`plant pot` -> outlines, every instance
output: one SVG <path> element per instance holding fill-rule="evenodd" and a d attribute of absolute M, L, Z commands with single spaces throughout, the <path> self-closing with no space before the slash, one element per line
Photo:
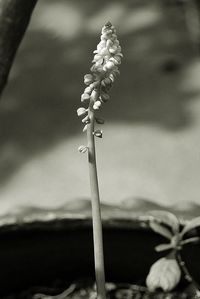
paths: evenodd
<path fill-rule="evenodd" d="M 63 210 L 51 211 L 37 210 L 22 213 L 5 217 L 0 220 L 0 295 L 6 295 L 15 292 L 19 292 L 35 286 L 49 286 L 57 279 L 63 280 L 67 287 L 72 281 L 86 277 L 94 277 L 92 227 L 91 219 L 88 215 L 70 214 Z M 150 266 L 162 255 L 155 252 L 154 247 L 163 242 L 163 238 L 159 235 L 153 232 L 149 227 L 149 221 L 148 217 L 129 217 L 121 219 L 119 216 L 114 218 L 106 217 L 103 222 L 106 280 L 114 282 L 143 283 L 148 273 Z M 184 250 L 183 254 L 189 269 L 198 281 L 200 268 L 196 262 L 199 256 L 199 246 L 195 245 L 188 253 L 188 247 Z"/>

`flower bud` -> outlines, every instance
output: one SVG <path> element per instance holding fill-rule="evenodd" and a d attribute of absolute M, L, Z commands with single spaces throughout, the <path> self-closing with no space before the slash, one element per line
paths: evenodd
<path fill-rule="evenodd" d="M 108 60 L 114 63 L 116 65 L 122 64 L 121 63 L 121 58 L 117 56 L 113 57 L 112 57 Z"/>
<path fill-rule="evenodd" d="M 110 28 L 111 28 L 112 25 L 109 20 L 108 22 L 105 22 L 107 23 L 103 26 L 102 31 L 104 32 L 108 30 Z"/>
<path fill-rule="evenodd" d="M 123 55 L 120 51 L 120 53 L 118 53 L 114 56 L 118 56 L 123 57 Z"/>
<path fill-rule="evenodd" d="M 86 93 L 83 93 L 81 96 L 81 102 L 84 102 L 89 100 L 90 99 L 90 95 Z"/>
<path fill-rule="evenodd" d="M 120 71 L 118 69 L 114 69 L 116 70 L 113 70 L 112 74 L 116 77 L 116 76 L 120 75 Z"/>
<path fill-rule="evenodd" d="M 119 53 L 121 53 L 121 47 L 120 44 L 117 48 Z"/>
<path fill-rule="evenodd" d="M 82 116 L 82 115 L 86 114 L 87 110 L 83 107 L 81 107 L 77 109 L 77 114 L 78 116 Z"/>
<path fill-rule="evenodd" d="M 86 124 L 83 129 L 83 132 L 87 131 L 87 124 Z"/>
<path fill-rule="evenodd" d="M 85 94 L 86 94 L 90 95 L 93 89 L 91 86 L 92 84 L 89 85 L 89 86 L 85 88 L 84 93 Z"/>
<path fill-rule="evenodd" d="M 107 37 L 105 33 L 104 32 L 101 36 L 101 41 L 106 41 L 107 39 Z"/>
<path fill-rule="evenodd" d="M 95 136 L 99 138 L 102 138 L 102 132 L 103 134 L 102 130 L 96 130 L 94 133 Z"/>
<path fill-rule="evenodd" d="M 110 98 L 108 94 L 106 93 L 101 93 L 101 99 L 103 102 L 107 102 L 109 99 Z"/>
<path fill-rule="evenodd" d="M 94 103 L 93 108 L 94 110 L 98 110 L 100 108 L 101 104 L 102 103 L 98 100 Z"/>
<path fill-rule="evenodd" d="M 91 97 L 91 101 L 92 99 L 95 103 L 97 101 L 99 96 L 97 91 L 95 88 L 92 92 Z"/>
<path fill-rule="evenodd" d="M 102 73 L 102 65 L 100 68 L 99 65 L 100 64 L 96 63 L 95 64 L 94 63 L 90 69 L 93 73 L 94 72 L 97 78 L 98 81 L 99 79 L 99 74 L 97 73 Z"/>
<path fill-rule="evenodd" d="M 115 79 L 115 78 L 113 74 L 111 73 L 109 76 L 110 79 L 113 83 Z"/>
<path fill-rule="evenodd" d="M 115 40 L 117 39 L 116 30 L 114 34 L 113 32 L 112 39 Z"/>
<path fill-rule="evenodd" d="M 105 33 L 107 36 L 111 36 L 113 33 L 114 32 L 110 29 L 107 29 L 105 32 Z"/>
<path fill-rule="evenodd" d="M 88 85 L 93 82 L 93 75 L 91 74 L 86 74 L 84 77 L 84 82 L 87 86 Z"/>
<path fill-rule="evenodd" d="M 105 47 L 106 48 L 102 48 L 100 52 L 101 56 L 101 57 L 109 54 L 109 52 L 107 48 Z"/>
<path fill-rule="evenodd" d="M 113 44 L 113 48 L 112 46 L 109 50 L 110 53 L 114 54 L 118 52 L 118 47 L 114 45 Z"/>
<path fill-rule="evenodd" d="M 115 65 L 112 61 L 108 61 L 105 66 L 106 70 L 110 70 L 114 68 L 115 66 Z"/>
<path fill-rule="evenodd" d="M 94 89 L 98 87 L 100 83 L 100 81 L 96 81 L 94 82 L 88 86 L 91 90 L 92 94 L 94 93 Z"/>
<path fill-rule="evenodd" d="M 114 45 L 118 47 L 119 46 L 119 42 L 118 39 L 116 39 L 113 41 Z"/>
<path fill-rule="evenodd" d="M 97 62 L 96 62 L 94 66 L 94 72 L 95 72 L 100 74 L 104 72 L 102 72 L 103 69 L 101 63 Z"/>
<path fill-rule="evenodd" d="M 85 124 L 90 123 L 90 119 L 88 115 L 83 119 L 82 118 L 82 123 L 87 123 Z"/>
<path fill-rule="evenodd" d="M 88 151 L 88 147 L 83 145 L 81 145 L 80 147 L 79 145 L 78 151 L 81 153 L 86 153 Z"/>
<path fill-rule="evenodd" d="M 99 60 L 100 59 L 102 59 L 102 55 L 98 54 L 97 53 L 94 57 L 93 62 L 95 62 Z"/>
<path fill-rule="evenodd" d="M 181 277 L 181 273 L 180 268 L 175 258 L 171 258 L 163 257 L 157 261 L 151 266 L 150 271 L 148 275 L 146 280 L 146 284 L 149 290 L 150 291 L 154 291 L 159 288 L 163 289 L 165 292 L 173 290 L 179 282 Z"/>
<path fill-rule="evenodd" d="M 109 78 L 105 78 L 105 79 L 101 81 L 102 86 L 104 86 L 112 84 L 112 82 Z"/>
<path fill-rule="evenodd" d="M 102 59 L 104 58 L 101 58 L 96 61 L 92 61 L 95 62 L 96 70 L 97 72 L 102 70 L 102 65 L 104 60 Z"/>
<path fill-rule="evenodd" d="M 100 41 L 100 42 L 97 46 L 97 50 L 94 51 L 94 53 L 98 53 L 102 48 L 106 46 L 106 42 L 103 40 L 104 41 Z"/>
<path fill-rule="evenodd" d="M 113 46 L 113 41 L 109 39 L 108 41 L 107 39 L 106 46 L 108 48 L 109 48 Z"/>
<path fill-rule="evenodd" d="M 104 122 L 104 119 L 99 118 L 95 118 L 97 124 L 104 124 L 105 120 Z"/>
<path fill-rule="evenodd" d="M 100 81 L 98 77 L 97 81 L 96 81 L 90 86 L 94 86 L 92 87 L 96 88 L 100 85 Z"/>

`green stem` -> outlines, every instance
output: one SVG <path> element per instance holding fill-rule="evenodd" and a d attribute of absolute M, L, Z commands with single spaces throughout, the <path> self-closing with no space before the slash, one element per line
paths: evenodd
<path fill-rule="evenodd" d="M 94 102 L 92 101 L 90 105 L 88 114 L 91 122 L 87 126 L 87 130 L 88 152 L 89 172 L 90 178 L 91 196 L 92 210 L 93 232 L 94 252 L 95 271 L 97 290 L 97 299 L 106 299 L 105 282 L 104 260 L 103 247 L 102 226 L 101 215 L 100 202 L 97 171 L 96 159 L 94 133 L 94 126 L 95 120 L 94 111 L 92 107 Z M 96 92 L 96 96 L 98 96 L 98 92 Z"/>

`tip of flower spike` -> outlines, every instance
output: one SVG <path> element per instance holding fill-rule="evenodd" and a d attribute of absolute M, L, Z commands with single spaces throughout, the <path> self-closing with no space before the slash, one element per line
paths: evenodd
<path fill-rule="evenodd" d="M 107 27 L 111 27 L 112 25 L 113 24 L 109 21 L 104 25 Z"/>

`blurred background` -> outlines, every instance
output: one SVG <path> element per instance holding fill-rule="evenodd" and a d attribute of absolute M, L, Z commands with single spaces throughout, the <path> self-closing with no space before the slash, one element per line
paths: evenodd
<path fill-rule="evenodd" d="M 77 206 L 84 208 L 90 195 L 87 159 L 87 155 L 78 154 L 77 148 L 86 142 L 86 137 L 82 131 L 82 125 L 75 112 L 80 105 L 80 96 L 84 89 L 83 77 L 90 69 L 94 49 L 99 41 L 101 28 L 109 20 L 116 27 L 124 56 L 120 70 L 121 74 L 110 93 L 111 99 L 102 109 L 101 114 L 106 120 L 103 130 L 103 140 L 97 140 L 97 153 L 101 199 L 104 205 L 113 205 L 142 212 L 149 209 L 166 208 L 181 214 L 199 215 L 200 211 L 200 83 L 199 18 L 198 3 L 194 1 L 156 0 L 113 0 L 109 1 L 85 0 L 40 0 L 36 6 L 28 29 L 19 49 L 10 74 L 9 82 L 3 95 L 0 106 L 0 215 L 17 210 L 24 206 L 56 209 L 67 204 L 69 209 L 76 210 Z"/>

